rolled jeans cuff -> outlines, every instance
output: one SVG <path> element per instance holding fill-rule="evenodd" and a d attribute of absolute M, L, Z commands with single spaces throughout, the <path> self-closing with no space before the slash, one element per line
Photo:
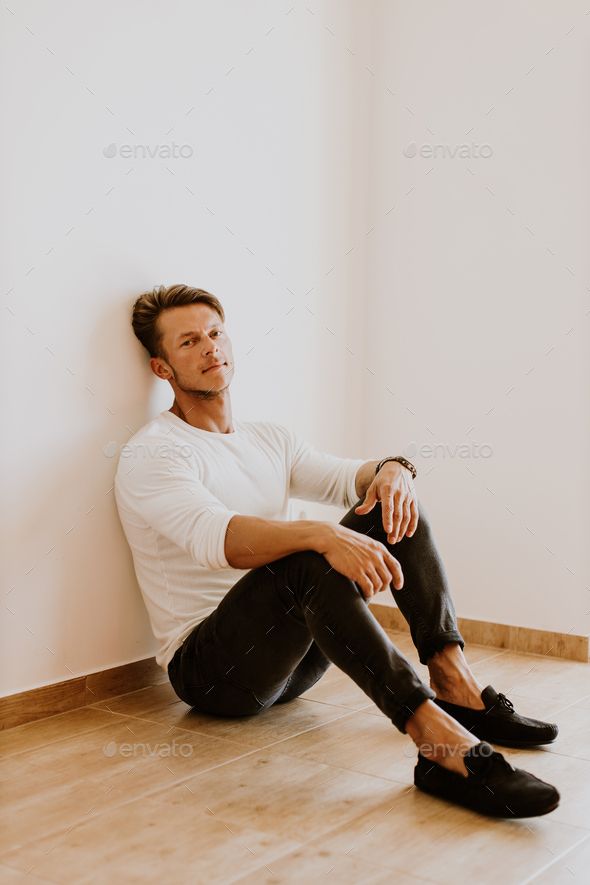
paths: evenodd
<path fill-rule="evenodd" d="M 459 644 L 463 651 L 465 643 L 461 633 L 455 630 L 439 633 L 422 643 L 419 652 L 419 659 L 422 664 L 426 665 L 431 656 L 437 652 L 441 651 L 446 644 L 453 643 Z"/>
<path fill-rule="evenodd" d="M 402 704 L 399 710 L 392 719 L 393 724 L 403 733 L 406 734 L 406 724 L 408 719 L 413 716 L 417 708 L 426 700 L 432 700 L 437 696 L 427 685 L 423 684 L 414 689 L 408 697 Z"/>

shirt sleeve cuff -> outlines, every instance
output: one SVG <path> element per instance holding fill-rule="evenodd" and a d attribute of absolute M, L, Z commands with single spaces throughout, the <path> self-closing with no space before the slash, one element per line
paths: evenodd
<path fill-rule="evenodd" d="M 218 547 L 216 552 L 217 568 L 233 568 L 227 560 L 225 552 L 225 542 L 228 525 L 231 519 L 235 515 L 239 515 L 239 511 L 227 510 L 220 515 L 219 526 Z"/>

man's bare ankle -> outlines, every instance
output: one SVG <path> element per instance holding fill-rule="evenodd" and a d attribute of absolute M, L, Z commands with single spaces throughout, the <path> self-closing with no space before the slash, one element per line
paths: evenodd
<path fill-rule="evenodd" d="M 421 755 L 442 767 L 467 777 L 468 775 L 464 760 L 464 755 L 471 748 L 451 743 L 439 743 L 426 741 L 418 745 L 418 749 Z"/>
<path fill-rule="evenodd" d="M 418 750 L 423 756 L 444 767 L 466 777 L 468 773 L 464 761 L 464 755 L 472 747 L 479 743 L 478 739 L 430 700 L 427 700 L 418 707 L 414 714 L 406 723 L 406 731 L 416 745 Z"/>
<path fill-rule="evenodd" d="M 478 684 L 465 658 L 460 646 L 453 644 L 446 644 L 443 649 L 431 656 L 427 662 L 430 679 L 430 686 L 438 698 L 447 702 L 476 709 L 485 709 L 481 696 L 482 689 Z"/>
<path fill-rule="evenodd" d="M 432 678 L 430 680 L 430 686 L 438 699 L 460 706 L 483 710 L 485 707 L 481 697 L 481 690 L 476 686 L 469 686 L 462 681 L 454 682 L 448 681 L 442 683 Z"/>

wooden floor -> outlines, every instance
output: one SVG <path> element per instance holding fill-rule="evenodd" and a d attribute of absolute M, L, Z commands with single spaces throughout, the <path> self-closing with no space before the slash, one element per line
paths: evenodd
<path fill-rule="evenodd" d="M 177 699 L 162 672 L 162 683 L 123 696 L 1 733 L 3 825 L 0 836 L 0 882 L 5 883 L 146 883 L 272 883 L 277 882 L 402 883 L 588 883 L 590 879 L 590 665 L 546 657 L 523 655 L 476 646 L 465 650 L 479 680 L 511 696 L 521 712 L 559 722 L 561 735 L 550 750 L 504 751 L 510 760 L 558 786 L 563 796 L 560 808 L 545 817 L 511 821 L 492 821 L 420 793 L 412 785 L 415 748 L 343 672 L 332 666 L 320 682 L 301 698 L 246 719 L 217 719 L 193 712 Z M 411 660 L 416 660 L 408 635 L 391 633 L 392 639 Z"/>

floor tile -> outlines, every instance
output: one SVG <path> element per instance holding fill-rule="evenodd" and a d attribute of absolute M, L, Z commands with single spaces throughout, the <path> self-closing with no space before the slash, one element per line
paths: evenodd
<path fill-rule="evenodd" d="M 446 885 L 458 882 L 496 885 L 501 882 L 517 885 L 548 863 L 554 857 L 578 844 L 587 831 L 554 820 L 551 816 L 518 820 L 500 820 L 490 819 L 426 795 L 414 788 L 394 797 L 388 809 L 386 803 L 362 819 L 356 819 L 332 830 L 307 845 L 321 843 L 322 849 L 337 852 L 347 852 L 352 856 Z"/>
<path fill-rule="evenodd" d="M 324 725 L 319 729 L 292 737 L 272 746 L 271 751 L 307 759 L 392 780 L 408 785 L 413 783 L 413 771 L 416 763 L 417 753 L 416 747 L 409 737 L 401 734 L 385 716 L 379 718 L 364 711 L 357 711 L 353 715 Z"/>
<path fill-rule="evenodd" d="M 50 883 L 54 880 L 43 879 L 34 875 L 33 873 L 26 873 L 15 869 L 4 864 L 0 864 L 0 882 L 4 885 L 35 885 L 35 883 Z"/>
<path fill-rule="evenodd" d="M 571 851 L 560 856 L 543 871 L 530 880 L 530 885 L 587 885 L 590 877 L 590 835 L 585 841 Z"/>
<path fill-rule="evenodd" d="M 105 710 L 99 710 L 89 707 L 84 707 L 78 709 L 5 730 L 0 732 L 0 758 L 24 752 L 78 734 L 83 734 L 113 722 L 117 718 Z"/>
<path fill-rule="evenodd" d="M 285 755 L 273 750 L 264 749 L 209 772 L 204 772 L 151 796 L 165 807 L 182 807 L 189 816 L 203 809 L 229 823 L 249 826 L 284 837 L 294 838 L 303 843 L 392 799 L 405 789 L 403 785 L 361 773 L 332 767 L 312 760 Z"/>
<path fill-rule="evenodd" d="M 354 711 L 346 708 L 301 698 L 297 698 L 287 703 L 276 705 L 255 715 L 243 717 L 214 717 L 197 711 L 180 701 L 162 708 L 148 711 L 143 715 L 151 721 L 170 727 L 176 727 L 238 742 L 245 747 L 258 748 L 344 716 L 352 715 Z"/>
<path fill-rule="evenodd" d="M 349 675 L 334 665 L 332 665 L 318 682 L 299 697 L 306 699 L 320 701 L 334 705 L 340 705 L 354 709 L 362 708 L 374 703 Z"/>
<path fill-rule="evenodd" d="M 0 782 L 5 810 L 0 835 L 0 850 L 4 851 L 49 832 L 75 824 L 85 817 L 102 813 L 105 809 L 200 771 L 235 758 L 250 749 L 231 742 L 136 719 L 116 717 L 116 722 L 105 727 L 71 737 L 3 760 L 0 770 Z"/>
<path fill-rule="evenodd" d="M 149 710 L 167 706 L 172 703 L 176 703 L 180 700 L 169 682 L 146 687 L 133 692 L 110 699 L 104 700 L 91 706 L 95 709 L 101 709 L 129 715 L 140 715 Z"/>
<path fill-rule="evenodd" d="M 504 692 L 521 713 L 559 723 L 560 736 L 553 745 L 531 751 L 497 747 L 513 763 L 556 785 L 562 795 L 559 808 L 546 817 L 507 821 L 489 819 L 421 793 L 412 784 L 417 751 L 351 678 L 334 665 L 304 696 L 254 716 L 221 718 L 199 713 L 178 700 L 167 678 L 140 690 L 0 733 L 0 790 L 4 804 L 0 836 L 0 879 L 7 882 L 89 883 L 187 881 L 262 883 L 311 881 L 428 883 L 554 883 L 590 881 L 590 665 L 469 645 L 465 652 L 480 683 Z M 389 636 L 427 684 L 429 671 L 419 663 L 409 634 L 393 633 Z"/>
<path fill-rule="evenodd" d="M 555 718 L 559 726 L 559 735 L 555 741 L 546 748 L 552 752 L 582 759 L 590 760 L 590 709 L 579 706 L 573 705 L 557 713 Z"/>
<path fill-rule="evenodd" d="M 393 880 L 396 885 L 419 885 L 426 881 L 399 870 L 392 877 L 392 869 L 378 866 L 367 860 L 327 850 L 320 845 L 310 846 L 305 845 L 281 857 L 245 876 L 233 881 L 232 885 L 275 885 L 275 883 L 291 883 L 331 881 L 340 885 L 390 885 Z"/>
<path fill-rule="evenodd" d="M 382 779 L 337 770 L 305 760 L 271 757 L 258 750 L 247 764 L 234 763 L 187 779 L 183 784 L 160 791 L 156 796 L 136 799 L 46 837 L 38 836 L 19 849 L 3 854 L 1 861 L 11 868 L 55 881 L 96 882 L 185 881 L 230 882 L 267 863 L 300 847 L 302 840 L 381 805 L 383 796 L 388 797 L 400 788 Z M 97 867 L 96 847 L 100 845 L 100 863 Z"/>
<path fill-rule="evenodd" d="M 581 707 L 585 709 L 590 709 L 590 694 L 586 696 L 581 697 L 576 700 L 575 705 Z M 589 666 L 590 668 L 590 663 Z"/>
<path fill-rule="evenodd" d="M 590 664 L 534 655 L 519 655 L 507 652 L 504 654 L 475 664 L 472 669 L 480 684 L 493 684 L 496 689 L 510 697 L 514 694 L 543 699 L 551 699 L 559 701 L 564 707 L 575 702 L 590 693 Z"/>
<path fill-rule="evenodd" d="M 108 810 L 100 816 L 81 823 L 57 835 L 33 840 L 26 846 L 2 857 L 2 863 L 18 870 L 30 869 L 33 874 L 61 883 L 74 882 L 78 885 L 92 884 L 186 882 L 226 883 L 298 847 L 297 839 L 270 835 L 258 828 L 231 823 L 202 809 L 190 808 L 180 805 L 166 807 L 148 798 L 141 798 L 121 807 Z"/>

